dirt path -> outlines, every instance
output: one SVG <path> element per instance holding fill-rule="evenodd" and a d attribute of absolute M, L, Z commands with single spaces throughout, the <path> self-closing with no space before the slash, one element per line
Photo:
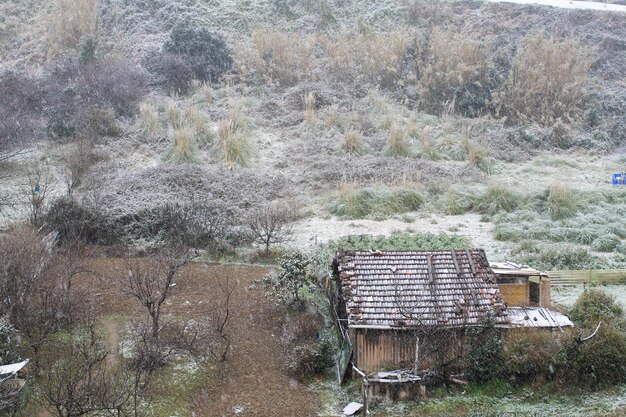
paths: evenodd
<path fill-rule="evenodd" d="M 318 407 L 316 396 L 305 387 L 283 373 L 284 356 L 279 343 L 282 311 L 278 310 L 264 295 L 265 290 L 257 285 L 252 285 L 254 280 L 260 278 L 259 268 L 244 268 L 238 268 L 239 281 L 235 294 L 236 314 L 233 318 L 231 330 L 233 335 L 231 353 L 228 361 L 229 367 L 218 388 L 197 400 L 192 408 L 198 416 L 314 416 Z"/>
<path fill-rule="evenodd" d="M 107 347 L 109 351 L 107 358 L 107 363 L 109 368 L 115 368 L 119 363 L 119 349 L 120 337 L 118 327 L 116 322 L 112 318 L 106 317 L 102 317 L 100 321 L 104 328 L 106 332 L 107 338 Z"/>

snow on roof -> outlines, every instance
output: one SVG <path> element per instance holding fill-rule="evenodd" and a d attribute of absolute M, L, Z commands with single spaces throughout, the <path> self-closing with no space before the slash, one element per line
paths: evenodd
<path fill-rule="evenodd" d="M 513 327 L 555 328 L 568 327 L 574 326 L 573 325 L 572 321 L 562 313 L 542 307 L 514 307 L 507 307 L 510 322 Z"/>
<path fill-rule="evenodd" d="M 547 276 L 546 273 L 532 268 L 527 265 L 512 263 L 514 262 L 491 262 L 490 265 L 491 268 L 496 275 L 518 275 L 535 276 L 533 275 Z"/>
<path fill-rule="evenodd" d="M 11 376 L 18 372 L 28 364 L 29 360 L 28 359 L 21 362 L 7 365 L 0 366 L 0 377 L 3 376 Z M 5 379 L 7 378 L 2 378 Z"/>

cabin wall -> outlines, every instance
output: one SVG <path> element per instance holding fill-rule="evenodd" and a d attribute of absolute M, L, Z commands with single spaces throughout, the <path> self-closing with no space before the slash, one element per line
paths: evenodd
<path fill-rule="evenodd" d="M 509 284 L 499 283 L 498 285 L 504 301 L 508 305 L 528 306 L 530 304 L 529 283 L 513 283 Z"/>
<path fill-rule="evenodd" d="M 354 358 L 357 368 L 369 372 L 375 372 L 385 370 L 389 370 L 413 366 L 415 358 L 415 342 L 416 338 L 414 333 L 405 331 L 363 329 L 359 329 L 355 332 L 356 340 Z"/>
<path fill-rule="evenodd" d="M 363 329 L 352 329 L 354 343 L 353 363 L 360 369 L 366 372 L 375 372 L 405 368 L 412 368 L 415 364 L 416 345 L 417 335 L 414 330 L 385 330 Z M 464 357 L 465 349 L 465 329 L 441 329 L 436 331 L 420 332 L 419 355 L 419 369 L 427 369 L 437 367 L 444 363 L 450 368 L 457 368 L 460 359 Z"/>

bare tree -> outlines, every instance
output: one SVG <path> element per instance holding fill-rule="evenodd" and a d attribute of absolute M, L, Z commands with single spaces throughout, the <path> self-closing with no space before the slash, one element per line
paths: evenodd
<path fill-rule="evenodd" d="M 93 142 L 88 139 L 82 139 L 75 144 L 71 152 L 67 155 L 63 169 L 63 181 L 66 187 L 67 195 L 71 196 L 75 188 L 81 185 L 81 184 L 91 168 L 94 162 Z"/>
<path fill-rule="evenodd" d="M 69 334 L 69 338 L 56 340 L 43 362 L 43 368 L 38 391 L 40 399 L 52 414 L 59 417 L 77 417 L 87 415 L 140 416 L 140 400 L 146 386 L 145 373 L 140 370 L 128 370 L 121 365 L 112 369 L 107 361 L 108 351 L 103 340 L 96 331 L 93 321 L 81 329 L 76 329 Z"/>
<path fill-rule="evenodd" d="M 29 173 L 22 192 L 25 198 L 25 202 L 29 216 L 30 223 L 34 226 L 40 226 L 45 211 L 48 198 L 52 190 L 54 183 L 54 179 L 52 175 L 39 166 L 34 166 Z"/>
<path fill-rule="evenodd" d="M 295 218 L 293 210 L 288 205 L 282 204 L 269 204 L 255 211 L 249 216 L 248 223 L 253 235 L 255 241 L 260 244 L 264 245 L 266 254 L 269 254 L 269 248 L 271 244 L 282 243 L 287 241 L 291 238 L 292 227 L 289 223 Z"/>
<path fill-rule="evenodd" d="M 189 262 L 189 258 L 185 253 L 178 258 L 177 251 L 164 250 L 144 260 L 138 259 L 128 259 L 127 264 L 128 274 L 122 278 L 122 287 L 124 293 L 137 299 L 146 310 L 150 320 L 150 333 L 154 344 L 159 346 L 161 309 L 164 303 L 169 297 L 179 275 L 181 268 Z"/>

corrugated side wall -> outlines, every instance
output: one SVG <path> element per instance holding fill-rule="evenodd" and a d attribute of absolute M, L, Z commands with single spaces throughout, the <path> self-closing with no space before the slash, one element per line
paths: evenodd
<path fill-rule="evenodd" d="M 499 288 L 503 298 L 504 302 L 508 305 L 512 305 L 525 306 L 529 305 L 529 289 L 528 284 L 524 283 L 525 284 L 499 284 Z"/>
<path fill-rule="evenodd" d="M 547 308 L 551 307 L 551 284 L 549 280 L 544 279 L 541 283 L 540 304 L 541 307 L 545 307 Z"/>

